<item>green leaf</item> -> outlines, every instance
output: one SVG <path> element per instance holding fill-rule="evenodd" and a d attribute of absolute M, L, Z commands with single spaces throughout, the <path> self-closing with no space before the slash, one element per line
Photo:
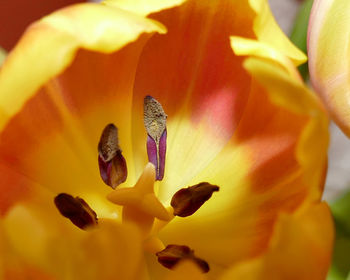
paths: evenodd
<path fill-rule="evenodd" d="M 309 18 L 313 2 L 313 0 L 305 0 L 300 7 L 299 12 L 298 12 L 290 38 L 293 43 L 304 52 L 307 53 L 307 31 Z M 308 71 L 308 67 L 307 63 L 305 63 L 298 67 L 299 71 L 304 80 L 307 80 L 309 76 Z"/>
<path fill-rule="evenodd" d="M 350 280 L 350 192 L 349 192 L 332 204 L 331 208 L 334 219 L 336 231 L 336 236 L 335 240 L 333 256 L 332 265 L 328 275 L 327 280 Z"/>

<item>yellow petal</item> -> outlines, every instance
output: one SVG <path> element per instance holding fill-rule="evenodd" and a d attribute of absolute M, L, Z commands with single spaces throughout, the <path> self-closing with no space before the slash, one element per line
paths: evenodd
<path fill-rule="evenodd" d="M 14 207 L 11 210 L 2 222 L 2 231 L 7 242 L 7 250 L 1 253 L 11 257 L 7 263 L 5 261 L 5 268 L 10 268 L 17 262 L 19 271 L 24 268 L 22 263 L 26 263 L 30 266 L 56 279 L 102 279 L 106 280 L 114 278 L 117 270 L 119 279 L 143 279 L 139 274 L 143 268 L 142 247 L 139 231 L 133 226 L 120 224 L 116 221 L 100 219 L 97 226 L 86 231 L 81 230 L 73 225 L 69 220 L 62 217 L 54 206 L 53 199 L 43 201 L 36 201 L 32 204 L 26 204 Z"/>
<path fill-rule="evenodd" d="M 83 191 L 93 199 L 94 203 L 108 216 L 112 210 L 100 203 L 107 191 L 98 173 L 96 145 L 105 125 L 112 122 L 120 128 L 120 144 L 128 163 L 130 181 L 134 180 L 133 173 L 131 142 L 131 111 L 133 81 L 139 53 L 148 37 L 142 33 L 164 32 L 164 27 L 153 21 L 120 9 L 94 4 L 80 4 L 63 9 L 33 24 L 26 32 L 21 40 L 9 56 L 0 73 L 0 114 L 4 114 L 0 121 L 2 128 L 0 150 L 2 170 L 6 170 L 6 186 L 12 185 L 2 200 L 7 203 L 1 204 L 2 213 L 17 198 L 26 196 L 30 188 L 41 185 L 55 192 L 67 192 L 77 196 Z M 107 53 L 113 54 L 103 54 L 96 51 Z"/>
<path fill-rule="evenodd" d="M 272 46 L 284 55 L 290 58 L 296 66 L 297 66 L 305 62 L 307 59 L 306 55 L 293 45 L 289 39 L 284 34 L 276 22 L 270 10 L 268 1 L 264 0 L 248 0 L 251 6 L 257 14 L 257 16 L 254 22 L 254 30 L 258 40 Z"/>
<path fill-rule="evenodd" d="M 112 6 L 121 8 L 137 14 L 143 15 L 147 15 L 151 13 L 153 13 L 166 9 L 174 7 L 181 4 L 187 0 L 104 0 L 103 3 L 109 6 Z"/>
<path fill-rule="evenodd" d="M 312 83 L 318 93 L 335 121 L 349 138 L 350 136 L 350 111 L 349 107 L 350 93 L 349 78 L 350 74 L 349 67 L 349 53 L 348 48 L 349 46 L 348 39 L 350 35 L 349 21 L 350 1 L 315 1 L 312 10 L 309 27 L 308 42 L 309 66 Z"/>
<path fill-rule="evenodd" d="M 330 265 L 334 234 L 332 217 L 328 207 L 324 202 L 316 205 L 312 205 L 304 209 L 293 215 L 282 214 L 278 220 L 271 240 L 267 252 L 258 257 L 243 262 L 236 265 L 229 269 L 221 279 L 240 279 L 244 280 L 283 279 L 289 280 L 298 279 L 306 280 L 313 279 L 325 279 Z"/>
<path fill-rule="evenodd" d="M 168 272 L 168 274 L 165 278 L 164 280 L 176 280 L 180 279 L 187 280 L 203 280 L 207 279 L 203 273 L 197 265 L 193 262 L 184 260 L 179 263 L 174 269 L 174 271 Z"/>
<path fill-rule="evenodd" d="M 284 70 L 285 70 L 295 79 L 300 79 L 300 76 L 294 65 L 290 59 L 284 55 L 277 49 L 267 43 L 260 41 L 235 36 L 231 36 L 231 45 L 236 55 L 241 56 L 255 56 L 268 59 L 276 62 L 280 64 Z"/>

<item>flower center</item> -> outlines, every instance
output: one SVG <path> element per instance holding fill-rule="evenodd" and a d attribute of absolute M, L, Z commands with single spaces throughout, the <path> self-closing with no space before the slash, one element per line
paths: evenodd
<path fill-rule="evenodd" d="M 151 96 L 145 96 L 144 101 L 144 123 L 147 134 L 147 151 L 149 163 L 145 167 L 135 186 L 127 188 L 116 188 L 122 183 L 126 181 L 127 171 L 126 161 L 119 146 L 118 129 L 114 124 L 108 124 L 103 131 L 98 146 L 98 165 L 103 182 L 114 189 L 106 198 L 114 203 L 123 206 L 122 215 L 122 223 L 132 223 L 138 226 L 144 239 L 144 249 L 158 256 L 158 262 L 164 266 L 171 269 L 182 260 L 191 260 L 199 266 L 204 273 L 209 271 L 208 263 L 194 255 L 194 251 L 187 246 L 171 244 L 166 247 L 157 236 L 159 228 L 153 226 L 156 219 L 162 221 L 164 226 L 177 216 L 186 217 L 193 214 L 212 196 L 213 192 L 219 191 L 219 187 L 206 182 L 202 182 L 196 185 L 181 189 L 174 194 L 169 207 L 165 208 L 154 192 L 154 184 L 156 180 L 161 181 L 164 177 L 167 133 L 166 122 L 167 117 L 161 104 Z M 83 199 L 62 193 L 56 197 L 54 202 L 60 213 L 75 225 L 84 230 L 97 224 L 97 215 Z"/>

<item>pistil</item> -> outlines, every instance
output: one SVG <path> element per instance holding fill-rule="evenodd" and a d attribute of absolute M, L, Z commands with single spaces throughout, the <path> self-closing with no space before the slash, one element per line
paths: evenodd
<path fill-rule="evenodd" d="M 162 106 L 157 100 L 150 96 L 146 96 L 144 99 L 144 123 L 147 133 L 147 148 L 148 158 L 151 163 L 156 167 L 156 180 L 162 180 L 164 176 L 165 161 L 166 151 L 166 141 L 167 137 L 166 122 L 167 116 L 164 111 Z"/>

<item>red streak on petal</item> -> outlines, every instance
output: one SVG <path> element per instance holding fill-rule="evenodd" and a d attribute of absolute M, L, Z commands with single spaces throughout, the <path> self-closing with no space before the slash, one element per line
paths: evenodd
<path fill-rule="evenodd" d="M 202 99 L 199 102 L 198 107 L 196 107 L 192 118 L 195 123 L 199 123 L 203 118 L 208 124 L 208 128 L 211 133 L 216 136 L 227 140 L 232 136 L 241 116 L 238 112 L 243 112 L 245 105 L 245 100 L 238 100 L 241 99 L 243 94 L 240 95 L 238 92 L 233 92 L 232 89 L 224 88 L 219 90 L 212 94 L 204 95 Z"/>

